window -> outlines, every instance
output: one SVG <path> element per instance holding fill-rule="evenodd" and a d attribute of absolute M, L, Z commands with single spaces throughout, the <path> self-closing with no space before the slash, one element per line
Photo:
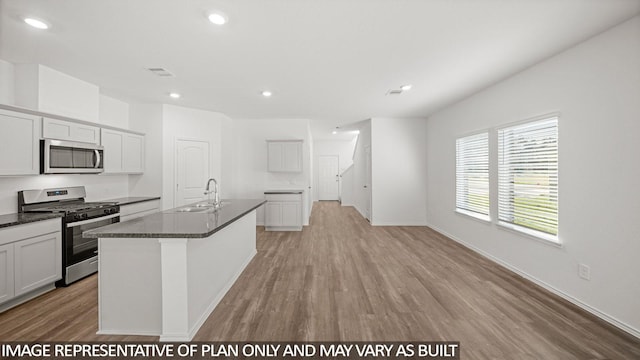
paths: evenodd
<path fill-rule="evenodd" d="M 489 220 L 489 164 L 488 133 L 483 133 L 460 138 L 456 140 L 456 211 L 486 220 Z"/>
<path fill-rule="evenodd" d="M 540 120 L 504 128 L 498 130 L 498 218 L 500 223 L 521 231 L 549 240 L 557 242 L 558 226 L 558 118 L 554 116 Z"/>

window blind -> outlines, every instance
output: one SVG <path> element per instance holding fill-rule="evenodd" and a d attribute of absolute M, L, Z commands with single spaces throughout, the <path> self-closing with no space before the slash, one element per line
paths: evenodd
<path fill-rule="evenodd" d="M 558 233 L 558 117 L 552 117 L 543 120 L 535 121 L 498 130 L 498 155 L 499 159 L 498 178 L 498 217 L 500 221 L 555 235 Z"/>
<path fill-rule="evenodd" d="M 456 140 L 456 208 L 484 215 L 489 215 L 489 162 L 488 133 L 483 133 L 460 138 Z"/>

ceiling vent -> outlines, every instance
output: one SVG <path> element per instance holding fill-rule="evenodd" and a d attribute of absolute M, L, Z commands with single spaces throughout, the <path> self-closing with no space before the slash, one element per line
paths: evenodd
<path fill-rule="evenodd" d="M 159 77 L 174 77 L 174 75 L 166 69 L 157 67 L 159 68 L 147 68 L 147 70 Z"/>
<path fill-rule="evenodd" d="M 403 91 L 398 89 L 392 89 L 394 90 L 390 90 L 385 94 L 388 95 L 397 95 L 402 94 Z"/>

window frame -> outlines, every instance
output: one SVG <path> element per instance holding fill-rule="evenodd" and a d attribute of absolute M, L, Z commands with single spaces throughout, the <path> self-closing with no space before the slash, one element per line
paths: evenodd
<path fill-rule="evenodd" d="M 491 187 L 491 145 L 490 147 L 491 139 L 491 129 L 484 129 L 456 137 L 455 142 L 455 200 L 454 204 L 456 213 L 467 216 L 480 221 L 491 223 L 492 220 L 491 215 L 492 194 Z M 458 170 L 458 141 L 466 138 L 470 138 L 479 135 L 486 135 L 486 150 L 487 156 L 486 160 L 487 168 L 487 191 L 488 201 L 487 212 L 486 214 L 468 209 L 458 207 L 458 197 L 459 193 L 458 188 L 459 183 Z"/>
<path fill-rule="evenodd" d="M 497 193 L 497 214 L 495 222 L 500 228 L 516 232 L 523 235 L 560 247 L 562 247 L 562 243 L 560 239 L 560 226 L 559 222 L 560 206 L 559 184 L 560 166 L 560 113 L 555 112 L 503 125 L 495 128 L 496 135 L 497 157 L 496 181 Z M 502 174 L 501 169 L 503 165 L 501 163 L 501 151 L 500 147 L 502 132 L 507 129 L 552 119 L 555 119 L 556 123 L 555 142 L 557 154 L 556 166 L 557 168 L 555 176 L 557 180 L 556 189 L 556 212 L 557 220 L 556 234 L 549 233 L 529 227 L 520 225 L 510 222 L 501 219 L 500 205 L 501 187 L 501 180 Z"/>

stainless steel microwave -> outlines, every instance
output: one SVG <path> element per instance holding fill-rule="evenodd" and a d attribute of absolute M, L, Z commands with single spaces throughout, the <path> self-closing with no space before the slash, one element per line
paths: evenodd
<path fill-rule="evenodd" d="M 63 141 L 50 139 L 43 139 L 40 144 L 41 159 L 40 164 L 40 174 L 47 174 L 103 173 L 104 169 L 103 162 L 104 148 L 98 145 L 87 143 Z"/>

